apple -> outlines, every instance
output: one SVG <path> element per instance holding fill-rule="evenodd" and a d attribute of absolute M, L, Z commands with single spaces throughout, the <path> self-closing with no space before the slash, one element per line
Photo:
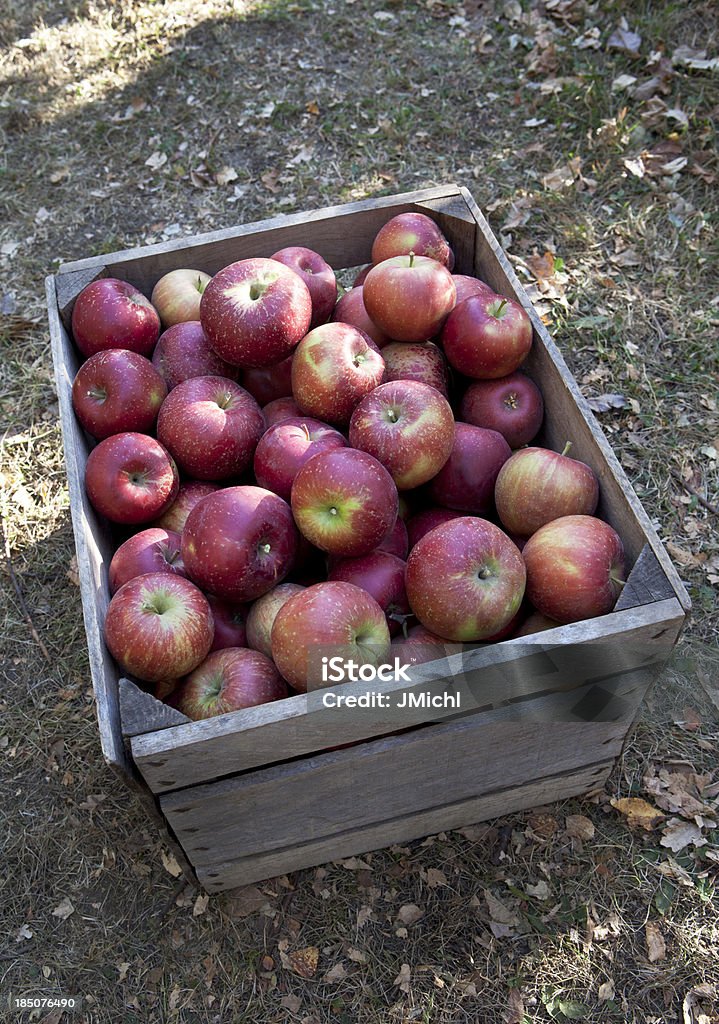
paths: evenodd
<path fill-rule="evenodd" d="M 241 473 L 251 462 L 256 446 L 266 427 L 262 413 L 252 396 L 235 382 L 219 376 L 204 376 L 187 379 L 179 384 L 169 393 L 160 410 L 157 425 L 157 436 L 171 453 L 183 472 L 196 479 L 223 480 Z"/>
<path fill-rule="evenodd" d="M 522 553 L 527 569 L 527 598 L 539 612 L 560 624 L 565 624 L 609 613 L 614 607 L 624 584 L 625 561 L 622 541 L 614 529 L 602 520 L 589 515 L 569 515 L 554 520 L 540 527 L 528 540 Z"/>
<path fill-rule="evenodd" d="M 465 299 L 452 310 L 443 327 L 441 341 L 448 363 L 461 373 L 471 378 L 490 379 L 504 377 L 516 370 L 529 353 L 532 343 L 532 324 L 526 312 L 516 301 L 497 295 L 476 294 Z"/>
<path fill-rule="evenodd" d="M 154 438 L 140 432 L 123 432 L 104 439 L 90 452 L 85 469 L 85 486 L 89 500 L 96 510 L 112 522 L 134 525 L 148 523 L 161 515 L 174 502 L 179 486 L 179 475 L 174 461 L 163 445 Z"/>
<path fill-rule="evenodd" d="M 459 418 L 472 425 L 496 430 L 503 435 L 512 449 L 520 448 L 534 439 L 541 426 L 544 413 L 544 405 L 541 392 L 533 380 L 521 372 L 517 371 L 504 377 L 491 380 L 477 381 L 470 384 L 461 400 L 459 408 Z"/>
<path fill-rule="evenodd" d="M 561 624 L 535 610 L 525 619 L 521 626 L 514 634 L 514 638 L 522 637 L 556 628 Z"/>
<path fill-rule="evenodd" d="M 380 543 L 375 550 L 388 552 L 395 555 L 405 561 L 409 548 L 408 531 L 404 521 L 399 513 L 393 527 Z"/>
<path fill-rule="evenodd" d="M 214 623 L 214 636 L 211 651 L 229 648 L 247 646 L 246 624 L 248 615 L 248 605 L 244 603 L 237 603 L 229 602 L 210 594 L 207 597 Z"/>
<path fill-rule="evenodd" d="M 110 349 L 95 353 L 79 368 L 72 385 L 72 404 L 79 422 L 86 431 L 97 439 L 103 439 L 116 433 L 131 431 L 145 433 L 153 429 L 159 409 L 167 393 L 166 385 L 149 360 L 136 352 L 119 349 Z"/>
<path fill-rule="evenodd" d="M 448 377 L 446 361 L 440 349 L 433 342 L 414 343 L 394 342 L 383 347 L 382 354 L 385 363 L 384 382 L 399 380 L 415 380 L 433 386 L 446 398 L 448 394 Z"/>
<path fill-rule="evenodd" d="M 428 257 L 411 254 L 395 256 L 375 265 L 368 274 L 363 286 L 363 296 L 365 307 L 371 319 L 392 338 L 398 341 L 418 342 L 425 341 L 439 332 L 455 304 L 456 290 L 451 274 L 443 265 Z"/>
<path fill-rule="evenodd" d="M 456 290 L 456 305 L 470 296 L 479 294 L 490 295 L 494 296 L 495 294 L 492 288 L 484 282 L 477 278 L 469 275 L 452 274 Z"/>
<path fill-rule="evenodd" d="M 157 312 L 148 299 L 136 288 L 127 282 L 113 278 L 102 278 L 90 283 L 79 293 L 73 308 L 71 320 L 72 334 L 78 349 L 86 358 L 105 349 L 125 349 L 147 356 L 151 354 L 160 333 L 160 319 Z"/>
<path fill-rule="evenodd" d="M 383 610 L 370 594 L 353 584 L 337 581 L 317 583 L 289 599 L 278 611 L 272 628 L 271 645 L 274 660 L 281 674 L 296 691 L 304 692 L 322 687 L 321 657 L 340 657 L 355 664 L 377 666 L 384 663 L 390 649 L 389 631 Z"/>
<path fill-rule="evenodd" d="M 347 441 L 341 433 L 324 423 L 309 417 L 300 417 L 283 420 L 269 428 L 260 439 L 254 455 L 254 473 L 258 485 L 274 492 L 289 502 L 294 479 L 302 465 L 315 455 L 325 451 L 347 446 Z"/>
<path fill-rule="evenodd" d="M 296 272 L 307 286 L 312 300 L 312 315 L 309 330 L 328 321 L 337 300 L 337 284 L 334 271 L 319 253 L 303 246 L 288 246 L 274 253 L 271 258 L 280 262 Z"/>
<path fill-rule="evenodd" d="M 124 584 L 111 599 L 105 618 L 104 633 L 107 647 L 123 671 L 147 682 L 176 679 L 193 670 L 206 656 L 213 640 L 213 621 L 206 597 L 191 581 L 172 573 L 158 572 L 134 577 Z"/>
<path fill-rule="evenodd" d="M 422 624 L 417 624 L 409 628 L 406 637 L 403 632 L 392 639 L 391 648 L 391 656 L 395 655 L 399 656 L 402 664 L 411 665 L 422 664 L 446 657 L 454 653 L 459 653 L 462 649 L 461 645 L 450 645 L 445 640 L 428 630 Z"/>
<path fill-rule="evenodd" d="M 312 301 L 308 288 L 297 273 L 277 261 L 259 257 L 237 261 L 219 271 L 207 285 L 201 300 L 200 318 L 211 345 L 222 359 L 243 368 L 262 367 L 275 364 L 290 354 L 301 338 L 307 333 L 312 315 Z"/>
<path fill-rule="evenodd" d="M 194 377 L 211 375 L 220 376 L 236 380 L 239 372 L 237 368 L 222 360 L 210 346 L 201 324 L 198 320 L 176 323 L 161 334 L 152 356 L 152 363 L 170 390 L 183 381 Z"/>
<path fill-rule="evenodd" d="M 286 419 L 300 417 L 303 415 L 293 397 L 286 397 L 273 400 L 265 405 L 262 409 L 266 424 L 267 430 L 276 423 L 281 422 Z"/>
<path fill-rule="evenodd" d="M 279 700 L 288 696 L 288 689 L 272 661 L 261 653 L 241 647 L 232 647 L 214 651 L 180 683 L 173 697 L 173 706 L 192 720 L 201 720 Z"/>
<path fill-rule="evenodd" d="M 108 570 L 110 590 L 113 594 L 128 580 L 143 574 L 157 572 L 167 572 L 186 576 L 180 552 L 180 533 L 155 527 L 151 527 L 133 535 L 123 542 L 113 554 Z"/>
<path fill-rule="evenodd" d="M 305 587 L 295 583 L 282 583 L 267 592 L 251 604 L 247 618 L 247 645 L 268 657 L 272 658 L 271 643 L 271 633 L 275 618 L 280 609 L 291 597 L 303 591 Z"/>
<path fill-rule="evenodd" d="M 447 240 L 436 222 L 421 212 L 407 212 L 395 216 L 386 222 L 376 235 L 372 246 L 371 257 L 373 266 L 394 256 L 407 255 L 412 252 L 418 255 L 429 257 L 445 266 L 450 263 L 450 250 Z"/>
<path fill-rule="evenodd" d="M 361 557 L 340 559 L 333 565 L 328 578 L 333 581 L 341 581 L 353 584 L 367 591 L 378 603 L 383 610 L 387 619 L 390 636 L 396 635 L 402 628 L 402 624 L 413 616 L 407 600 L 405 585 L 405 562 L 400 558 L 385 551 L 375 551 Z"/>
<path fill-rule="evenodd" d="M 408 490 L 419 486 L 436 476 L 447 461 L 453 449 L 455 430 L 454 416 L 448 401 L 438 390 L 427 384 L 414 380 L 398 380 L 380 385 L 362 399 L 353 412 L 349 428 L 349 440 L 352 447 L 368 452 L 381 462 L 390 473 L 399 490 Z"/>
<path fill-rule="evenodd" d="M 362 285 L 355 284 L 353 288 L 345 293 L 337 303 L 331 318 L 332 322 L 342 322 L 347 323 L 357 328 L 373 340 L 380 350 L 391 341 L 390 337 L 375 324 L 368 315 L 364 303 Z"/>
<path fill-rule="evenodd" d="M 299 530 L 313 544 L 325 552 L 349 557 L 367 554 L 379 545 L 394 525 L 398 514 L 398 497 L 396 487 L 389 473 L 381 463 L 371 455 L 353 448 L 341 448 L 318 454 L 301 467 L 292 485 L 291 506 Z"/>
<path fill-rule="evenodd" d="M 240 603 L 253 600 L 269 590 L 283 579 L 292 566 L 297 546 L 297 532 L 288 504 L 272 492 L 256 486 L 244 485 L 223 488 L 201 500 L 190 513 L 182 533 L 181 550 L 187 573 L 201 588 L 226 600 Z"/>
<path fill-rule="evenodd" d="M 337 425 L 347 425 L 355 407 L 364 396 L 378 386 L 384 373 L 384 361 L 374 343 L 361 331 L 351 325 L 337 322 L 319 326 L 305 336 L 295 350 L 292 365 L 292 393 L 303 414 Z"/>
<path fill-rule="evenodd" d="M 495 501 L 500 520 L 507 530 L 520 536 L 528 537 L 545 524 L 552 520 L 571 515 L 592 516 L 598 506 L 599 484 L 594 471 L 585 463 L 568 457 L 567 452 L 571 446 L 569 442 L 561 454 L 544 448 L 532 447 L 515 452 L 500 470 L 495 487 Z"/>
<path fill-rule="evenodd" d="M 510 458 L 511 450 L 501 434 L 496 431 L 457 422 L 454 444 L 448 460 L 429 485 L 429 493 L 433 501 L 440 506 L 480 514 L 487 514 L 492 511 L 495 483 L 501 467 Z"/>
<path fill-rule="evenodd" d="M 178 268 L 163 275 L 154 286 L 151 296 L 151 302 L 159 314 L 162 324 L 166 328 L 183 322 L 198 321 L 200 316 L 200 302 L 205 289 L 212 277 L 205 272 L 184 268 Z"/>
<path fill-rule="evenodd" d="M 178 492 L 174 501 L 164 513 L 152 523 L 153 526 L 181 533 L 184 527 L 187 517 L 194 506 L 204 497 L 218 490 L 221 485 L 207 481 L 198 481 L 190 480 L 180 484 Z"/>
<path fill-rule="evenodd" d="M 407 530 L 410 550 L 417 544 L 419 540 L 437 526 L 463 516 L 465 513 L 461 511 L 438 507 L 431 507 L 412 516 L 407 523 Z"/>
<path fill-rule="evenodd" d="M 275 364 L 265 367 L 247 369 L 243 371 L 241 379 L 242 386 L 253 396 L 261 407 L 276 399 L 291 397 L 292 393 L 291 376 L 291 371 L 293 355 L 291 354 L 284 359 Z"/>
<path fill-rule="evenodd" d="M 361 287 L 363 284 L 370 269 L 372 269 L 372 264 L 370 263 L 365 266 L 358 272 L 353 281 L 353 288 Z"/>
<path fill-rule="evenodd" d="M 446 639 L 459 642 L 477 642 L 495 635 L 513 619 L 519 609 L 525 590 L 526 573 L 522 556 L 510 539 L 497 527 L 485 520 L 474 517 L 462 517 L 438 526 L 423 537 L 410 552 L 407 563 L 406 584 L 410 606 L 421 623 L 432 632 Z"/>

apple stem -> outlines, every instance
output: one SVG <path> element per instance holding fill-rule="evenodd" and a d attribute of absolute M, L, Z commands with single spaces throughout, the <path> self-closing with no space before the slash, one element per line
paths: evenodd
<path fill-rule="evenodd" d="M 409 267 L 412 268 L 414 263 L 415 254 L 414 251 L 410 250 L 409 254 Z"/>
<path fill-rule="evenodd" d="M 271 550 L 271 545 L 267 542 L 261 545 L 260 544 L 260 549 L 263 553 L 268 554 L 269 554 Z"/>
<path fill-rule="evenodd" d="M 507 304 L 507 299 L 503 298 L 496 310 L 495 316 L 500 317 L 504 309 Z"/>
<path fill-rule="evenodd" d="M 561 451 L 562 456 L 566 456 L 571 449 L 573 445 L 573 442 L 569 441 L 567 441 L 562 452 Z"/>
<path fill-rule="evenodd" d="M 623 580 L 620 578 L 610 573 L 609 578 L 611 581 L 623 588 L 626 584 L 627 581 Z"/>
<path fill-rule="evenodd" d="M 198 291 L 202 296 L 206 287 L 206 285 L 198 275 L 197 284 L 196 286 Z"/>

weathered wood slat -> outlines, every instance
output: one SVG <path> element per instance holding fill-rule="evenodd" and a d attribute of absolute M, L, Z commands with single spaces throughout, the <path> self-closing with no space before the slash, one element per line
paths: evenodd
<path fill-rule="evenodd" d="M 674 590 L 663 569 L 659 563 L 653 549 L 649 544 L 645 544 L 629 575 L 615 607 L 615 611 L 647 605 L 674 596 Z"/>
<path fill-rule="evenodd" d="M 453 830 L 548 803 L 598 791 L 602 788 L 613 766 L 613 762 L 606 760 L 565 774 L 530 781 L 520 786 L 500 789 L 480 796 L 397 817 L 392 820 L 356 829 L 325 839 L 320 839 L 289 847 L 271 850 L 262 854 L 199 866 L 195 871 L 200 882 L 208 892 L 218 892 L 341 858 L 363 854 L 396 843 L 404 843 L 423 836 Z"/>
<path fill-rule="evenodd" d="M 153 730 L 161 730 L 170 727 L 189 723 L 190 719 L 179 711 L 157 699 L 151 694 L 140 689 L 135 683 L 125 678 L 120 678 L 118 683 L 120 715 L 123 736 L 127 738 Z"/>

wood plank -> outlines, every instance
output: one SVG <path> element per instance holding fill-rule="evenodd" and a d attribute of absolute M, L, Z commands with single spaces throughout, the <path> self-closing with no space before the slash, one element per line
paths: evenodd
<path fill-rule="evenodd" d="M 679 576 L 602 430 L 570 372 L 560 352 L 536 313 L 512 266 L 494 237 L 487 222 L 468 191 L 462 187 L 462 194 L 478 222 L 476 264 L 476 272 L 498 292 L 517 299 L 528 311 L 535 333 L 535 342 L 526 363 L 526 368 L 532 377 L 540 382 L 548 412 L 539 442 L 560 451 L 568 439 L 573 443 L 572 455 L 588 463 L 596 472 L 600 480 L 601 498 L 598 513 L 616 528 L 625 542 L 631 565 L 637 560 L 645 543 L 649 543 L 677 598 L 687 613 L 692 604 Z"/>
<path fill-rule="evenodd" d="M 275 849 L 261 854 L 197 867 L 196 873 L 201 885 L 211 894 L 339 859 L 362 854 L 398 843 L 403 843 L 442 831 L 456 830 L 480 822 L 600 790 L 604 785 L 613 767 L 613 761 L 605 761 L 567 773 L 531 781 L 518 787 L 504 788 L 483 795 L 410 814 L 372 825 L 290 847 Z"/>
<path fill-rule="evenodd" d="M 524 784 L 543 776 L 567 772 L 618 755 L 643 690 L 636 677 L 622 678 L 611 689 L 615 707 L 591 723 L 573 715 L 589 688 L 535 700 L 328 753 L 159 797 L 161 809 L 194 866 L 270 850 L 279 844 L 292 845 L 397 817 L 398 810 L 408 814 L 477 796 L 495 789 Z"/>
<path fill-rule="evenodd" d="M 126 738 L 152 730 L 159 730 L 178 725 L 187 724 L 191 720 L 179 711 L 157 699 L 151 694 L 143 690 L 130 680 L 125 678 L 119 678 L 119 702 L 122 733 Z"/>
<path fill-rule="evenodd" d="M 645 545 L 627 578 L 627 582 L 615 606 L 616 611 L 645 605 L 672 597 L 674 590 L 659 562 L 650 544 Z"/>
<path fill-rule="evenodd" d="M 580 686 L 590 679 L 591 645 L 604 664 L 604 673 L 630 668 L 644 660 L 667 656 L 685 617 L 675 598 L 644 608 L 609 615 L 496 645 L 484 645 L 412 669 L 410 682 L 384 684 L 381 691 L 399 703 L 404 694 L 428 692 L 439 695 L 453 688 L 462 696 L 464 708 L 484 708 L 526 697 Z M 132 737 L 132 758 L 153 792 L 161 793 L 327 748 L 332 745 L 351 743 L 429 721 L 438 721 L 456 714 L 452 708 L 408 711 L 371 709 L 363 713 L 356 709 L 342 714 L 319 708 L 320 695 L 313 693 L 187 725 Z M 343 684 L 342 694 L 357 696 L 375 688 L 362 683 Z M 619 646 L 613 641 L 620 632 L 624 641 Z M 554 660 L 547 663 L 547 651 Z"/>

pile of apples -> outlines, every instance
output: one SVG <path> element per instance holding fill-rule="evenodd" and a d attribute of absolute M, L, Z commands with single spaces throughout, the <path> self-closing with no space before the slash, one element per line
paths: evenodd
<path fill-rule="evenodd" d="M 232 263 L 214 275 L 175 269 L 158 280 L 150 301 L 127 281 L 99 278 L 80 292 L 72 312 L 72 333 L 84 360 L 73 384 L 73 404 L 81 425 L 97 442 L 87 461 L 85 481 L 89 501 L 124 535 L 108 567 L 112 597 L 105 620 L 105 642 L 122 670 L 195 720 L 317 688 L 320 658 L 328 653 L 377 668 L 398 656 L 405 665 L 443 655 L 446 645 L 488 643 L 609 612 L 622 586 L 624 563 L 621 538 L 595 514 L 600 488 L 591 467 L 562 453 L 531 446 L 544 417 L 543 399 L 537 384 L 519 369 L 532 345 L 532 325 L 524 309 L 476 278 L 451 273 L 453 254 L 435 220 L 411 211 L 391 218 L 374 238 L 371 264 L 339 300 L 335 273 L 319 254 L 301 246 Z"/>

